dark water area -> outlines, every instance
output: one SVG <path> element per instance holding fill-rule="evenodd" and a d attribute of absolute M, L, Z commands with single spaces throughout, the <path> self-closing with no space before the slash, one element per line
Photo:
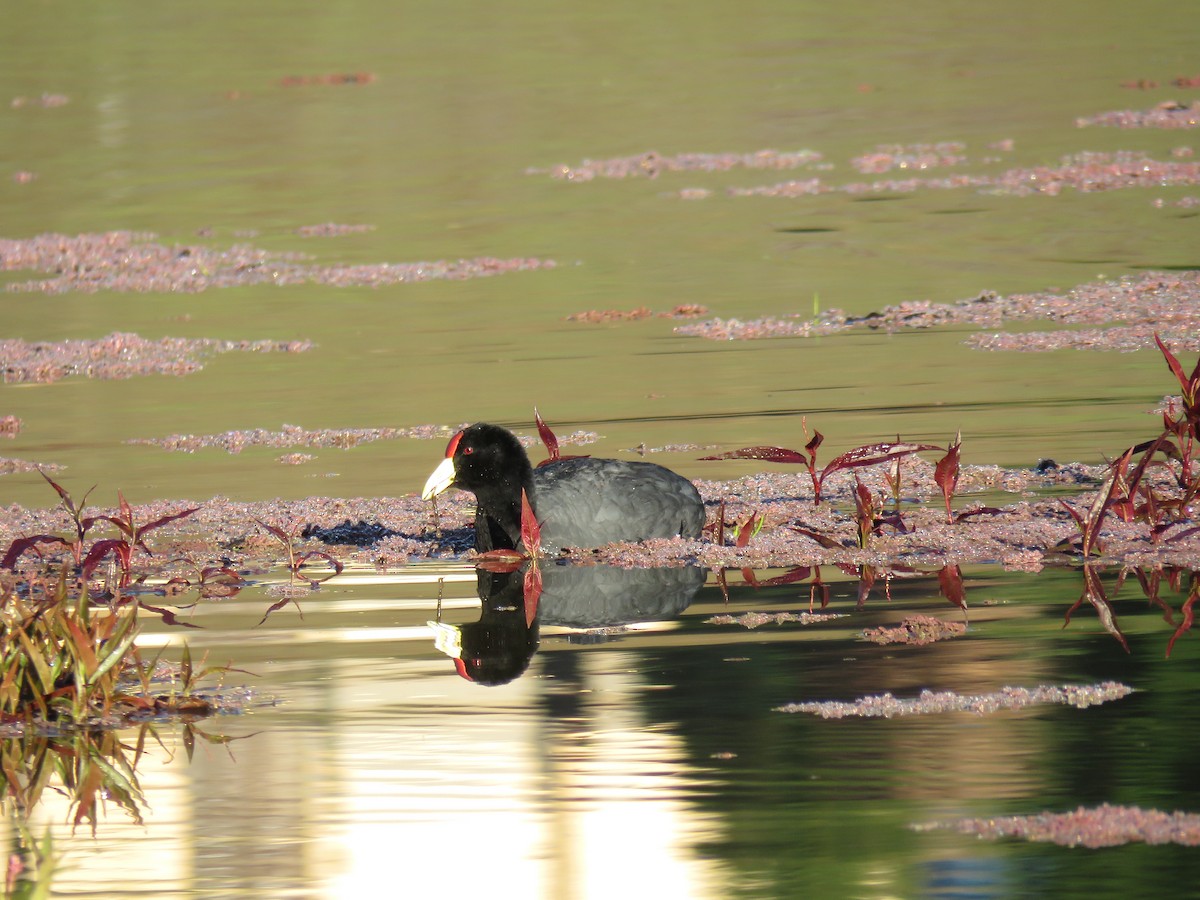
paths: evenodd
<path fill-rule="evenodd" d="M 194 727 L 229 744 L 198 739 L 189 764 L 179 723 L 155 726 L 160 740 L 138 765 L 144 826 L 111 804 L 92 838 L 83 827 L 71 838 L 65 798 L 47 798 L 33 820 L 57 833 L 65 855 L 54 885 L 63 895 L 338 896 L 371 891 L 382 879 L 419 893 L 432 892 L 467 866 L 499 896 L 593 896 L 617 890 L 637 896 L 1076 896 L 1172 889 L 1194 873 L 1194 848 L 1141 845 L 1095 849 L 973 837 L 929 823 L 1124 804 L 1169 810 L 1194 810 L 1195 647 L 1185 641 L 1164 657 L 1172 629 L 1128 583 L 1117 591 L 1114 572 L 1104 574 L 1130 654 L 1085 611 L 1063 618 L 1082 590 L 1079 572 L 1005 573 L 985 566 L 964 573 L 968 614 L 940 596 L 936 575 L 894 580 L 859 606 L 857 580 L 832 570 L 826 621 L 788 619 L 747 627 L 745 613 L 799 615 L 808 611 L 808 586 L 752 587 L 730 572 L 727 599 L 711 578 L 677 614 L 597 632 L 537 623 L 533 657 L 521 675 L 493 687 L 461 676 L 429 620 L 464 630 L 486 619 L 472 569 L 419 566 L 392 578 L 353 572 L 301 601 L 305 618 L 279 612 L 254 629 L 270 599 L 258 588 L 196 610 L 188 643 L 214 660 L 233 659 L 255 677 L 230 673 L 227 682 L 252 686 L 255 696 L 242 714 L 201 721 Z M 1132 685 L 1133 695 L 1084 709 L 1052 704 L 996 711 L 836 719 L 779 711 L 787 703 L 933 691 L 979 696 L 1009 686 L 1094 684 L 1109 679 Z M 870 644 L 861 633 L 916 614 L 969 624 L 965 635 L 923 646 Z M 147 625 L 146 646 L 176 638 L 178 629 Z"/>
<path fill-rule="evenodd" d="M 83 7 L 52 0 L 8 9 L 0 33 L 0 240 L 135 232 L 134 245 L 195 263 L 186 285 L 105 280 L 100 290 L 15 290 L 32 280 L 123 274 L 134 252 L 93 268 L 35 272 L 0 257 L 1 341 L 96 341 L 116 332 L 157 340 L 312 342 L 303 352 L 204 351 L 191 374 L 23 381 L 0 382 L 0 414 L 21 420 L 0 456 L 50 466 L 77 497 L 97 483 L 95 500 L 363 498 L 415 494 L 444 450 L 445 427 L 350 445 L 168 451 L 154 441 L 259 430 L 413 429 L 490 420 L 531 433 L 535 405 L 560 434 L 595 432 L 584 453 L 632 458 L 637 447 L 692 479 L 731 479 L 762 466 L 698 457 L 746 445 L 803 446 L 813 426 L 827 436 L 822 458 L 877 440 L 945 443 L 961 431 L 965 464 L 1031 466 L 1043 458 L 1098 464 L 1155 433 L 1151 409 L 1176 387 L 1157 351 L 986 352 L 967 346 L 975 325 L 714 342 L 674 330 L 698 318 L 807 320 L 835 308 L 858 317 L 894 304 L 1069 290 L 1104 279 L 1199 268 L 1194 179 L 1013 191 L 1004 175 L 1107 153 L 1090 178 L 1123 153 L 1182 166 L 1194 161 L 1195 129 L 1080 127 L 1079 118 L 1197 101 L 1199 27 L 1174 3 L 778 3 L 573 7 L 556 4 L 105 4 Z M 807 622 L 809 584 L 752 587 L 730 572 L 727 599 L 711 571 L 627 605 L 593 585 L 580 601 L 550 590 L 534 623 L 517 603 L 486 604 L 466 563 L 439 561 L 388 571 L 349 570 L 262 620 L 275 572 L 230 599 L 200 602 L 187 633 L 147 618 L 140 646 L 177 658 L 182 638 L 252 692 L 242 714 L 121 731 L 126 746 L 146 745 L 136 767 L 141 823 L 111 799 L 94 828 L 72 828 L 70 800 L 48 794 L 30 816 L 32 834 L 52 833 L 57 861 L 49 896 L 314 898 L 482 893 L 495 897 L 1037 897 L 1187 895 L 1198 871 L 1194 846 L 1137 844 L 1097 849 L 968 835 L 928 824 L 1114 805 L 1200 813 L 1193 749 L 1198 652 L 1193 634 L 1166 653 L 1185 593 L 1164 591 L 1171 617 L 1105 570 L 1127 653 L 1086 604 L 1063 626 L 1084 576 L 1063 565 L 1028 574 L 981 565 L 966 572 L 967 611 L 946 602 L 935 573 L 878 583 L 860 607 L 858 578 L 827 566 L 833 619 Z M 1108 682 L 1136 690 L 1107 704 L 838 720 L 778 710 L 787 703 Z M 873 645 L 861 633 L 918 613 L 968 625 L 965 635 L 925 646 Z M 35 470 L 0 475 L 0 506 L 48 507 L 55 499 Z M 463 677 L 447 653 L 455 645 L 503 653 L 494 687 Z M 809 196 L 744 196 L 748 190 L 816 178 L 828 189 Z M 458 276 L 380 280 L 383 264 L 423 264 L 425 276 L 462 261 Z M 812 158 L 790 169 L 745 163 L 766 149 Z M 651 314 L 569 322 L 577 313 L 644 309 Z M 1004 322 L 1006 333 L 1060 327 L 1037 321 Z M 746 612 L 788 616 L 748 628 Z M 665 161 L 714 154 L 682 172 Z M 590 177 L 601 160 L 625 177 Z M 585 617 L 611 601 L 604 626 Z"/>

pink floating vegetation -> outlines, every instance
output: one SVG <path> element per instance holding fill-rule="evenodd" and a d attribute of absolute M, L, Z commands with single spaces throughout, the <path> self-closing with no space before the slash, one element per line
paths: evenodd
<path fill-rule="evenodd" d="M 791 198 L 836 193 L 867 195 L 970 188 L 989 193 L 1019 196 L 1038 194 L 1057 195 L 1067 188 L 1088 192 L 1138 187 L 1165 187 L 1171 185 L 1194 185 L 1200 182 L 1200 164 L 1194 162 L 1154 160 L 1143 152 L 1119 151 L 1115 153 L 1086 152 L 1064 157 L 1057 166 L 1022 167 L 1010 169 L 995 175 L 981 174 L 960 174 L 937 178 L 915 177 L 849 183 L 836 185 L 826 183 L 819 177 L 798 181 L 794 180 L 770 185 L 730 188 L 726 193 L 732 197 L 760 197 Z"/>
<path fill-rule="evenodd" d="M 717 340 L 746 340 L 786 337 L 809 337 L 862 328 L 892 332 L 904 329 L 957 325 L 974 325 L 996 329 L 1013 320 L 1044 320 L 1060 325 L 1103 324 L 1110 327 L 1067 331 L 976 334 L 967 343 L 982 350 L 1049 350 L 1062 348 L 1119 350 L 1152 349 L 1155 332 L 1182 350 L 1200 350 L 1200 271 L 1178 272 L 1154 272 L 1085 284 L 1060 294 L 1045 292 L 1003 296 L 988 292 L 949 304 L 915 300 L 888 306 L 866 316 L 850 318 L 837 309 L 825 310 L 817 320 L 803 320 L 799 314 L 746 320 L 717 318 L 676 326 L 675 333 Z"/>
<path fill-rule="evenodd" d="M 651 151 L 636 155 L 597 160 L 586 159 L 575 166 L 560 164 L 549 169 L 529 169 L 526 174 L 548 174 L 553 178 L 577 182 L 585 182 L 600 178 L 621 179 L 635 177 L 655 178 L 666 172 L 725 172 L 736 168 L 757 169 L 791 169 L 820 162 L 822 155 L 812 150 L 784 151 L 765 149 L 749 153 L 686 153 L 670 156 Z"/>
<path fill-rule="evenodd" d="M 1081 117 L 1076 120 L 1077 127 L 1102 126 L 1125 128 L 1187 129 L 1200 126 L 1200 100 L 1185 104 L 1172 100 L 1167 100 L 1147 110 L 1119 110 L 1106 112 L 1088 117 Z"/>
<path fill-rule="evenodd" d="M 647 307 L 640 307 L 630 310 L 592 310 L 571 314 L 566 317 L 566 321 L 593 323 L 603 323 L 617 321 L 632 321 L 654 317 L 684 319 L 706 315 L 710 312 L 707 307 L 697 304 L 680 304 L 665 312 L 655 312 Z"/>
<path fill-rule="evenodd" d="M 143 438 L 128 440 L 128 444 L 153 445 L 171 451 L 191 453 L 207 448 L 221 448 L 233 455 L 248 447 L 257 446 L 272 448 L 283 448 L 297 446 L 350 448 L 363 443 L 400 437 L 424 436 L 424 432 L 414 433 L 409 429 L 393 428 L 321 429 L 309 430 L 299 426 L 286 424 L 278 431 L 259 429 L 229 431 L 213 435 L 174 434 L 163 438 Z M 300 453 L 279 458 L 285 464 L 300 464 L 312 458 Z M 454 431 L 442 427 L 441 434 L 447 437 Z"/>
<path fill-rule="evenodd" d="M 994 692 L 972 695 L 960 695 L 951 691 L 939 692 L 925 690 L 915 699 L 899 699 L 889 693 L 861 698 L 855 702 L 832 701 L 816 701 L 791 703 L 776 709 L 781 712 L 814 714 L 823 718 L 866 717 L 890 718 L 899 716 L 962 711 L 983 715 L 1003 710 L 1019 709 L 1042 704 L 1063 704 L 1082 709 L 1125 697 L 1134 689 L 1121 683 L 1108 681 L 1096 685 L 1082 686 L 1039 686 L 1035 688 L 1006 687 Z"/>
<path fill-rule="evenodd" d="M 986 818 L 968 818 L 913 826 L 920 831 L 944 829 L 988 839 L 1009 838 L 1040 842 L 1047 842 L 1069 847 L 1104 848 L 1139 842 L 1150 844 L 1177 844 L 1187 846 L 1200 846 L 1200 815 L 1179 811 L 1169 812 L 1106 804 L 1092 808 L 1080 806 L 1074 811 L 1063 813 L 1045 812 L 1033 815 Z"/>
<path fill-rule="evenodd" d="M 210 339 L 165 338 L 152 341 L 131 333 L 116 332 L 98 340 L 69 340 L 58 342 L 29 342 L 19 339 L 0 340 L 0 375 L 4 382 L 50 383 L 71 376 L 105 379 L 121 379 L 150 374 L 186 375 L 202 369 L 205 356 L 233 351 L 297 353 L 310 349 L 312 345 L 309 341 L 229 341 Z"/>
<path fill-rule="evenodd" d="M 63 468 L 59 465 L 48 463 L 32 462 L 20 459 L 0 457 L 0 475 L 19 473 L 34 472 L 39 470 L 50 471 L 57 471 Z"/>
<path fill-rule="evenodd" d="M 771 613 L 755 612 L 751 611 L 736 616 L 725 614 L 720 614 L 706 619 L 704 624 L 715 624 L 722 625 L 735 624 L 749 629 L 753 629 L 765 624 L 799 623 L 801 625 L 808 625 L 842 618 L 843 614 L 830 613 L 788 612 Z"/>
<path fill-rule="evenodd" d="M 303 465 L 315 459 L 315 455 L 302 453 L 292 453 L 279 456 L 277 461 L 284 465 Z"/>
<path fill-rule="evenodd" d="M 948 622 L 932 616 L 920 614 L 904 618 L 899 626 L 863 629 L 863 637 L 868 641 L 878 644 L 905 644 L 919 646 L 962 635 L 966 632 L 966 625 L 958 622 Z"/>
<path fill-rule="evenodd" d="M 375 230 L 375 226 L 367 224 L 346 224 L 325 223 L 298 227 L 294 232 L 302 237 L 332 237 L 358 233 L 363 233 Z"/>
<path fill-rule="evenodd" d="M 0 271 L 31 270 L 53 274 L 52 278 L 7 284 L 9 291 L 38 291 L 47 293 L 112 291 L 129 292 L 200 292 L 210 289 L 264 284 L 285 285 L 315 283 L 336 287 L 376 287 L 441 279 L 458 280 L 554 267 L 554 261 L 529 258 L 500 259 L 489 257 L 425 262 L 354 265 L 314 265 L 305 254 L 271 252 L 243 244 L 220 250 L 201 245 L 167 245 L 156 243 L 152 234 L 119 231 L 75 236 L 48 234 L 21 240 L 0 239 Z"/>
<path fill-rule="evenodd" d="M 11 108 L 15 109 L 35 106 L 46 109 L 63 106 L 69 102 L 69 97 L 63 94 L 55 93 L 44 93 L 37 97 L 18 96 L 13 98 L 10 103 Z"/>
<path fill-rule="evenodd" d="M 968 161 L 964 152 L 967 146 L 960 142 L 942 142 L 931 144 L 926 143 L 907 145 L 881 145 L 871 152 L 852 159 L 850 164 L 862 174 L 879 174 L 895 169 L 923 171 L 931 168 L 962 165 Z"/>

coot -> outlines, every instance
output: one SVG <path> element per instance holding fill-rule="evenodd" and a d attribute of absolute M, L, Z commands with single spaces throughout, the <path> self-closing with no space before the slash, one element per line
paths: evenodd
<path fill-rule="evenodd" d="M 520 526 L 521 492 L 524 487 L 541 528 L 542 551 L 554 553 L 565 547 L 595 547 L 616 541 L 630 541 L 679 536 L 697 538 L 704 524 L 704 505 L 691 481 L 657 464 L 585 457 L 557 460 L 533 469 L 517 437 L 502 427 L 478 422 L 455 435 L 448 444 L 445 459 L 430 476 L 422 492 L 423 499 L 430 499 L 453 485 L 476 495 L 476 549 L 481 552 L 521 547 Z"/>

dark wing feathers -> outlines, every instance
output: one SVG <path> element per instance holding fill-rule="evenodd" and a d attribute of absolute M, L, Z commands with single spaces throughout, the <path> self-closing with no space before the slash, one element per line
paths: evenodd
<path fill-rule="evenodd" d="M 563 547 L 593 547 L 616 541 L 633 541 L 681 535 L 690 538 L 698 537 L 704 524 L 704 508 L 698 493 L 690 481 L 660 466 L 649 463 L 591 458 L 557 461 L 534 471 L 535 503 L 542 528 L 542 548 L 552 552 Z"/>

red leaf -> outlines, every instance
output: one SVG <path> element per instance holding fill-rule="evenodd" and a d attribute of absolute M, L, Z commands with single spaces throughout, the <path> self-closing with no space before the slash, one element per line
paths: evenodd
<path fill-rule="evenodd" d="M 552 430 L 544 421 L 535 406 L 535 421 L 539 435 L 541 439 L 546 447 L 549 457 L 548 461 L 555 461 L 560 459 L 558 442 L 556 436 Z"/>
<path fill-rule="evenodd" d="M 951 506 L 951 501 L 957 485 L 960 473 L 960 458 L 961 436 L 957 434 L 955 439 L 949 447 L 945 456 L 940 459 L 935 465 L 934 480 L 943 493 L 948 523 L 953 520 Z"/>
<path fill-rule="evenodd" d="M 193 623 L 179 620 L 175 612 L 165 608 L 155 606 L 139 601 L 138 608 L 159 614 L 163 622 L 168 625 L 195 628 L 199 628 L 203 627 Z"/>
<path fill-rule="evenodd" d="M 1128 654 L 1130 650 L 1128 644 L 1117 623 L 1112 607 L 1101 582 L 1099 575 L 1092 566 L 1084 566 L 1085 587 L 1081 600 L 1086 599 L 1095 609 L 1102 625 L 1111 635 L 1119 641 Z M 1078 602 L 1073 609 L 1078 607 Z"/>
<path fill-rule="evenodd" d="M 298 557 L 296 561 L 296 569 L 300 568 L 308 559 L 315 558 L 323 559 L 329 563 L 334 569 L 334 575 L 340 574 L 343 570 L 344 566 L 341 562 L 327 552 L 312 550 L 314 551 L 308 551 Z"/>
<path fill-rule="evenodd" d="M 173 521 L 180 520 L 197 512 L 201 508 L 192 508 L 173 514 L 162 517 L 140 527 L 139 534 L 143 534 L 147 532 L 160 527 Z"/>
<path fill-rule="evenodd" d="M 255 517 L 254 521 L 282 542 L 289 543 L 291 539 L 291 535 L 276 526 L 267 523 Z"/>
<path fill-rule="evenodd" d="M 784 463 L 809 464 L 809 458 L 800 452 L 789 449 L 771 446 L 759 446 L 739 449 L 716 455 L 701 457 L 700 460 L 753 459 Z"/>
<path fill-rule="evenodd" d="M 721 591 L 726 605 L 729 603 L 729 592 L 724 568 L 718 568 L 714 570 L 716 585 Z"/>
<path fill-rule="evenodd" d="M 740 525 L 737 532 L 735 542 L 735 546 L 741 548 L 748 546 L 750 539 L 763 522 L 763 516 L 759 513 L 752 513 L 745 522 Z"/>
<path fill-rule="evenodd" d="M 705 525 L 703 530 L 709 533 L 710 539 L 719 546 L 724 546 L 725 510 L 725 501 L 723 497 L 719 502 L 715 520 L 711 523 Z"/>
<path fill-rule="evenodd" d="M 1072 517 L 1081 531 L 1085 529 L 1085 522 L 1083 516 L 1071 506 L 1061 499 L 1057 500 L 1060 504 Z"/>
<path fill-rule="evenodd" d="M 102 515 L 104 514 L 84 519 L 84 524 L 90 527 L 99 521 L 107 521 L 116 527 L 121 533 L 127 537 L 132 537 L 132 530 L 130 522 L 118 516 Z"/>
<path fill-rule="evenodd" d="M 532 509 L 526 492 L 522 489 L 521 533 L 522 541 L 528 554 L 532 557 L 540 555 L 540 539 L 541 529 Z"/>
<path fill-rule="evenodd" d="M 526 627 L 531 627 L 536 615 L 542 587 L 542 574 L 538 565 L 531 565 L 524 574 L 523 593 L 525 612 Z"/>
<path fill-rule="evenodd" d="M 870 520 L 873 515 L 874 509 L 873 499 L 870 491 L 855 474 L 855 492 L 854 496 L 856 507 L 856 512 L 860 521 L 864 519 Z"/>
<path fill-rule="evenodd" d="M 1179 532 L 1165 539 L 1166 544 L 1167 543 L 1173 542 L 1190 536 L 1200 531 L 1200 526 L 1195 526 Z M 1165 528 L 1177 523 L 1171 523 L 1171 525 L 1163 526 Z"/>
<path fill-rule="evenodd" d="M 859 580 L 857 594 L 857 608 L 862 608 L 868 598 L 877 578 L 878 574 L 874 566 L 864 565 L 859 568 Z"/>
<path fill-rule="evenodd" d="M 115 553 L 123 566 L 127 571 L 132 550 L 128 542 L 123 539 L 104 539 L 96 542 L 90 549 L 81 566 L 82 574 L 85 579 L 89 578 L 94 570 L 105 557 L 111 553 Z"/>
<path fill-rule="evenodd" d="M 1155 342 L 1165 358 L 1167 364 L 1171 371 L 1177 379 L 1186 398 L 1188 392 L 1189 380 L 1185 374 L 1179 361 L 1160 338 L 1156 332 L 1154 338 Z M 1200 367 L 1200 361 L 1197 366 Z"/>
<path fill-rule="evenodd" d="M 14 539 L 4 557 L 0 562 L 0 567 L 12 570 L 20 556 L 31 549 L 40 556 L 40 551 L 35 547 L 39 543 L 58 543 L 69 547 L 69 542 L 60 537 L 47 534 L 40 534 L 27 537 Z"/>
<path fill-rule="evenodd" d="M 955 517 L 955 521 L 962 521 L 973 516 L 984 515 L 993 515 L 1002 513 L 1005 510 L 995 507 L 980 506 L 960 511 Z"/>
<path fill-rule="evenodd" d="M 274 603 L 269 607 L 260 621 L 255 627 L 261 626 L 273 612 L 277 611 L 290 603 L 295 602 L 294 598 L 284 597 Z M 302 619 L 303 613 L 298 603 L 296 603 L 297 609 L 300 613 Z"/>
<path fill-rule="evenodd" d="M 958 565 L 947 564 L 938 573 L 940 591 L 950 602 L 961 609 L 966 609 L 965 590 L 961 569 Z"/>
<path fill-rule="evenodd" d="M 59 495 L 67 511 L 73 516 L 77 515 L 78 510 L 68 491 L 47 475 L 39 467 L 38 472 Z M 84 500 L 86 501 L 87 496 L 91 491 L 95 489 L 95 484 L 85 495 Z"/>
<path fill-rule="evenodd" d="M 814 430 L 813 436 L 805 446 L 805 448 L 809 453 L 811 458 L 815 463 L 815 455 L 816 451 L 823 442 L 824 436 L 818 431 Z"/>
<path fill-rule="evenodd" d="M 820 608 L 824 609 L 828 606 L 830 599 L 830 587 L 821 579 L 819 568 L 818 568 L 810 589 L 810 612 L 812 611 L 815 598 L 818 591 L 821 591 L 821 601 Z"/>
<path fill-rule="evenodd" d="M 526 561 L 527 557 L 519 551 L 514 549 L 495 549 L 478 554 L 475 560 L 475 566 L 486 571 L 498 573 L 507 573 L 516 571 Z"/>
<path fill-rule="evenodd" d="M 778 586 L 792 583 L 806 579 L 812 572 L 812 567 L 808 566 L 800 566 L 792 569 L 780 575 L 761 581 L 757 582 L 758 586 Z"/>
<path fill-rule="evenodd" d="M 221 575 L 223 580 L 227 580 L 239 582 L 244 580 L 240 574 L 231 568 L 224 566 L 208 566 L 200 571 L 200 580 L 202 583 L 213 579 Z"/>
<path fill-rule="evenodd" d="M 858 447 L 844 453 L 830 461 L 824 468 L 820 474 L 821 481 L 830 474 L 843 469 L 869 466 L 922 451 L 943 449 L 936 445 L 920 444 L 905 442 L 885 442 Z"/>
<path fill-rule="evenodd" d="M 822 546 L 828 549 L 842 549 L 842 544 L 833 538 L 804 527 L 795 525 L 789 525 L 788 527 L 813 540 Z"/>
<path fill-rule="evenodd" d="M 1176 641 L 1180 637 L 1192 627 L 1194 619 L 1194 612 L 1193 607 L 1198 597 L 1200 597 L 1200 591 L 1193 590 L 1181 609 L 1183 620 L 1178 628 L 1169 640 L 1165 656 L 1169 657 Z"/>
<path fill-rule="evenodd" d="M 120 512 L 124 516 L 126 521 L 132 525 L 133 519 L 133 511 L 120 490 L 118 490 L 118 495 Z"/>

